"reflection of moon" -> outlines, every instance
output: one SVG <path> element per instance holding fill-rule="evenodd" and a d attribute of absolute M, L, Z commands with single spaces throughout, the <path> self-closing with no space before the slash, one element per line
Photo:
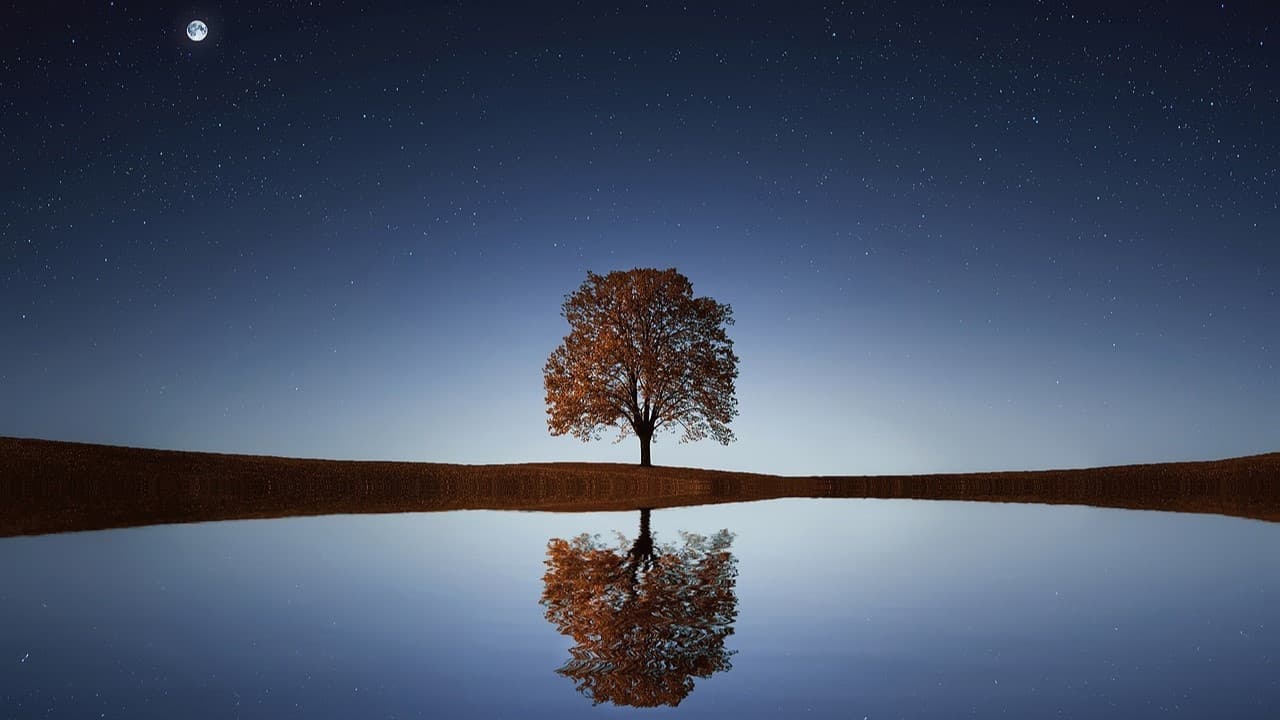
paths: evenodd
<path fill-rule="evenodd" d="M 208 27 L 202 20 L 193 20 L 187 25 L 186 32 L 188 37 L 195 42 L 200 42 L 204 40 L 208 33 Z"/>

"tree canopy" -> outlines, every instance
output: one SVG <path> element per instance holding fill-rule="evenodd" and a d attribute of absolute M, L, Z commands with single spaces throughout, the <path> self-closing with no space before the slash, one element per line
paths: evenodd
<path fill-rule="evenodd" d="M 682 431 L 681 442 L 711 438 L 725 445 L 735 439 L 728 423 L 738 414 L 735 393 L 738 359 L 725 329 L 733 323 L 732 308 L 707 297 L 694 297 L 691 281 L 674 269 L 640 268 L 601 275 L 589 272 L 586 281 L 565 299 L 561 310 L 571 329 L 550 356 L 543 370 L 549 429 L 553 435 L 571 434 L 585 441 L 595 439 L 607 428 L 618 427 L 620 440 L 633 433 L 641 440 L 641 465 L 650 465 L 650 444 L 657 430 Z"/>

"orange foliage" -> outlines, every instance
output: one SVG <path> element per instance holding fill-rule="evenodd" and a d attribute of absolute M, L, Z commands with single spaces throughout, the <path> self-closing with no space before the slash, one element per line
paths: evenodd
<path fill-rule="evenodd" d="M 578 290 L 566 297 L 562 310 L 571 331 L 549 357 L 544 372 L 549 429 L 553 435 L 571 434 L 584 440 L 596 439 L 604 428 L 618 427 L 621 439 L 634 432 L 641 440 L 642 464 L 648 465 L 649 442 L 658 429 L 683 430 L 682 442 L 711 438 L 726 445 L 734 438 L 728 424 L 737 413 L 735 390 L 738 360 L 725 328 L 733 323 L 731 307 L 706 297 L 694 297 L 689 279 L 675 270 L 643 269 L 611 272 L 603 276 L 591 272 Z"/>
<path fill-rule="evenodd" d="M 732 652 L 723 647 L 737 614 L 736 561 L 728 549 L 734 536 L 724 529 L 709 538 L 682 532 L 683 546 L 654 546 L 645 531 L 630 552 L 602 545 L 596 536 L 582 535 L 571 540 L 553 539 L 549 542 L 543 601 L 547 619 L 575 641 L 568 661 L 556 672 L 573 680 L 578 690 L 598 704 L 603 702 L 636 707 L 676 706 L 693 690 L 695 677 L 704 678 L 729 669 Z"/>

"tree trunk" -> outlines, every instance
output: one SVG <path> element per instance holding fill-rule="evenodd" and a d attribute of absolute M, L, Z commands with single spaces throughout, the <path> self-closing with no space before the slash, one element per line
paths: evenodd
<path fill-rule="evenodd" d="M 650 530 L 650 509 L 641 509 L 640 533 L 629 551 L 626 566 L 629 570 L 633 594 L 635 586 L 639 581 L 639 573 L 642 569 L 646 572 L 653 568 L 654 546 Z"/>
<path fill-rule="evenodd" d="M 641 467 L 651 467 L 651 454 L 650 450 L 652 435 L 652 431 L 645 433 L 636 433 L 639 439 L 641 455 L 640 462 Z"/>

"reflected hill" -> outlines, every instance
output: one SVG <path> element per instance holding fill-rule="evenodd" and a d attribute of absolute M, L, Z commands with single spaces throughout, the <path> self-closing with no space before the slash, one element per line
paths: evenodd
<path fill-rule="evenodd" d="M 1280 453 L 1208 462 L 1122 466 L 1096 469 L 909 476 L 828 477 L 788 477 L 691 469 L 592 463 L 558 463 L 495 465 L 335 461 L 168 451 L 0 437 L 0 537 L 172 523 L 334 514 L 413 512 L 477 509 L 575 512 L 632 510 L 786 498 L 898 498 L 1080 505 L 1227 515 L 1280 522 Z"/>

